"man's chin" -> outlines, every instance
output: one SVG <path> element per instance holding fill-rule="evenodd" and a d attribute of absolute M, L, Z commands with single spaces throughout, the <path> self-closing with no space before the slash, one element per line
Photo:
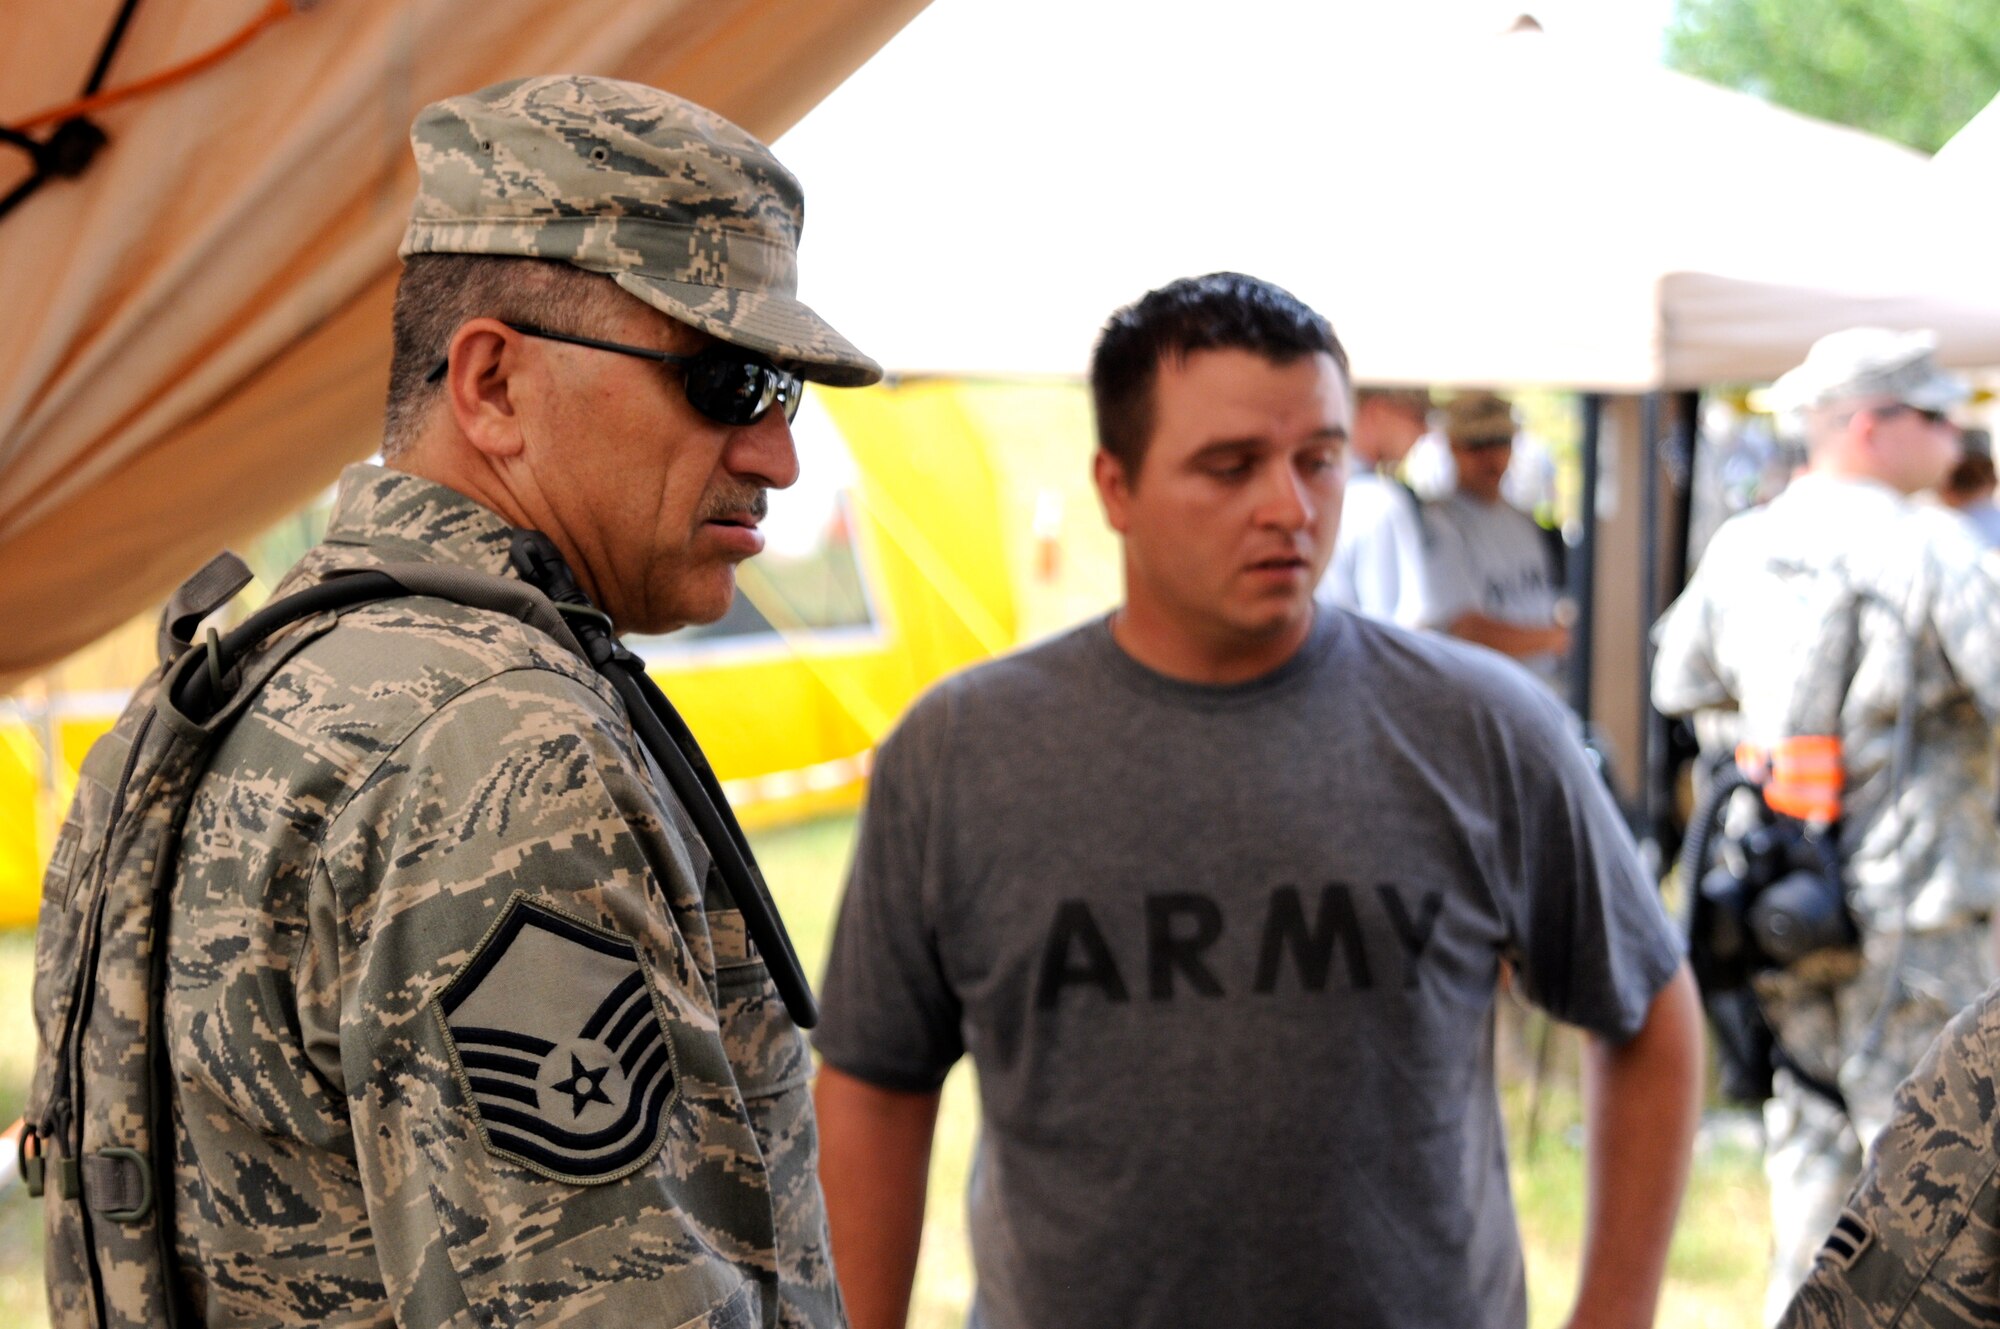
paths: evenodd
<path fill-rule="evenodd" d="M 1283 604 L 1262 607 L 1261 611 L 1241 616 L 1237 622 L 1237 627 L 1246 637 L 1259 640 L 1277 639 L 1298 631 L 1310 621 L 1313 611 L 1313 601 L 1309 596 L 1297 601 L 1288 601 Z"/>
<path fill-rule="evenodd" d="M 733 577 L 717 592 L 693 596 L 684 593 L 671 602 L 649 606 L 631 616 L 629 622 L 621 617 L 618 624 L 620 632 L 652 636 L 664 635 L 687 627 L 707 625 L 719 621 L 728 613 L 736 592 Z"/>

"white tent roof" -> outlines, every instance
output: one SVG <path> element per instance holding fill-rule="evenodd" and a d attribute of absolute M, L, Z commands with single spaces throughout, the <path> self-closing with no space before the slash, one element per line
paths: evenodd
<path fill-rule="evenodd" d="M 835 308 L 870 353 L 902 372 L 1078 373 L 1096 329 L 1113 308 L 1174 277 L 1223 267 L 1248 271 L 1286 285 L 1331 316 L 1365 381 L 1540 383 L 1618 390 L 1769 378 L 1795 362 L 1816 335 L 1861 321 L 1936 328 L 1952 362 L 2000 364 L 2000 301 L 1957 297 L 1850 237 L 1908 219 L 1853 217 L 1852 209 L 1904 198 L 1928 165 L 1920 154 L 1644 64 L 1609 63 L 1548 33 L 1357 45 L 1342 26 L 1345 7 L 1237 0 L 1226 11 L 1167 6 L 1136 19 L 1067 0 L 1023 0 L 990 13 L 946 4 L 927 12 L 781 141 L 781 152 L 816 183 L 818 264 L 806 274 L 806 297 Z M 1830 231 L 1836 198 L 1850 230 Z"/>
<path fill-rule="evenodd" d="M 921 8 L 920 0 L 296 0 L 297 13 L 270 0 L 140 0 L 105 86 L 129 85 L 213 50 L 262 12 L 277 19 L 233 54 L 193 76 L 94 113 L 111 143 L 81 179 L 52 181 L 0 220 L 0 616 L 0 686 L 84 644 L 159 598 L 229 539 L 250 535 L 295 508 L 377 444 L 398 244 L 415 184 L 407 126 L 424 103 L 511 77 L 554 72 L 600 73 L 652 82 L 712 107 L 767 138 L 786 128 Z M 121 0 L 0 0 L 0 126 L 13 127 L 77 98 Z M 0 196 L 27 176 L 27 156 L 0 143 Z"/>
<path fill-rule="evenodd" d="M 2000 97 L 1996 97 L 1938 150 L 1933 161 L 1941 175 L 1963 180 L 1965 187 L 1971 187 L 1975 177 L 1984 177 L 1984 187 L 1990 197 L 2000 195 L 2000 181 L 1994 178 L 1994 166 L 2000 162 Z"/>

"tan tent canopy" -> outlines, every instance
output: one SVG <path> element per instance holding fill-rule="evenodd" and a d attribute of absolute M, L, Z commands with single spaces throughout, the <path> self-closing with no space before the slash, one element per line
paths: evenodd
<path fill-rule="evenodd" d="M 155 600 L 216 548 L 283 515 L 376 445 L 397 245 L 414 182 L 406 128 L 421 104 L 503 79 L 543 72 L 591 72 L 646 81 L 705 103 L 767 139 L 780 134 L 904 24 L 920 0 L 303 0 L 233 52 L 192 76 L 92 113 L 110 141 L 80 179 L 49 181 L 0 219 L 0 566 L 0 687 L 82 645 Z M 14 127 L 77 97 L 120 10 L 120 0 L 10 0 L 0 7 L 0 127 Z M 113 90 L 218 48 L 266 12 L 267 0 L 139 0 L 103 86 Z M 28 153 L 0 142 L 0 196 L 29 175 Z M 808 226 L 804 267 L 827 252 Z"/>
<path fill-rule="evenodd" d="M 805 296 L 835 308 L 884 365 L 904 371 L 1078 373 L 1108 311 L 1172 277 L 1230 267 L 1280 281 L 1331 315 L 1364 381 L 1522 383 L 1627 391 L 1768 378 L 1789 367 L 1818 334 L 1861 321 L 1935 327 L 1953 363 L 2000 363 L 2000 294 L 1979 295 L 1910 261 L 1927 247 L 1928 161 L 1920 154 L 1644 63 L 1612 60 L 1551 30 L 1497 35 L 1431 31 L 1400 43 L 1354 28 L 1370 7 L 1239 0 L 1226 9 L 1165 8 L 1145 21 L 1061 0 L 1016 0 L 1003 23 L 969 6 L 932 9 L 780 143 L 789 160 L 825 183 L 820 237 L 841 260 L 804 273 Z M 881 141 L 896 149 L 856 160 L 848 145 Z"/>

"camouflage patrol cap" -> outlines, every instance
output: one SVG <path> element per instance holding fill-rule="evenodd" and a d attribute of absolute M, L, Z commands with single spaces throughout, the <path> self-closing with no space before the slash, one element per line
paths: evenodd
<path fill-rule="evenodd" d="M 1926 410 L 1945 410 L 1967 399 L 1970 390 L 1961 379 L 1938 368 L 1934 361 L 1935 337 L 1927 330 L 1900 332 L 1882 328 L 1858 327 L 1830 334 L 1813 343 L 1804 362 L 1778 379 L 1771 388 L 1771 402 L 1780 413 L 1793 413 L 1836 403 L 1881 398 Z"/>
<path fill-rule="evenodd" d="M 796 253 L 804 203 L 798 183 L 762 143 L 718 115 L 673 95 L 639 84 L 589 76 L 546 76 L 506 82 L 426 106 L 411 129 L 420 185 L 400 256 L 449 253 L 557 259 L 603 275 L 659 311 L 728 343 L 763 353 L 818 382 L 858 387 L 879 380 L 881 368 L 796 298 Z"/>
<path fill-rule="evenodd" d="M 1472 391 L 1456 394 L 1444 407 L 1446 437 L 1453 447 L 1479 448 L 1511 443 L 1517 431 L 1511 404 L 1506 399 L 1488 391 Z"/>

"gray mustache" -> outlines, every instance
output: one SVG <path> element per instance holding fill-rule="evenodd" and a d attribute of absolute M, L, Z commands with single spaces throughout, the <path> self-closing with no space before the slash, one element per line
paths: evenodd
<path fill-rule="evenodd" d="M 699 520 L 706 521 L 746 512 L 760 522 L 767 514 L 768 504 L 767 492 L 762 486 L 742 485 L 714 493 L 703 505 Z"/>

